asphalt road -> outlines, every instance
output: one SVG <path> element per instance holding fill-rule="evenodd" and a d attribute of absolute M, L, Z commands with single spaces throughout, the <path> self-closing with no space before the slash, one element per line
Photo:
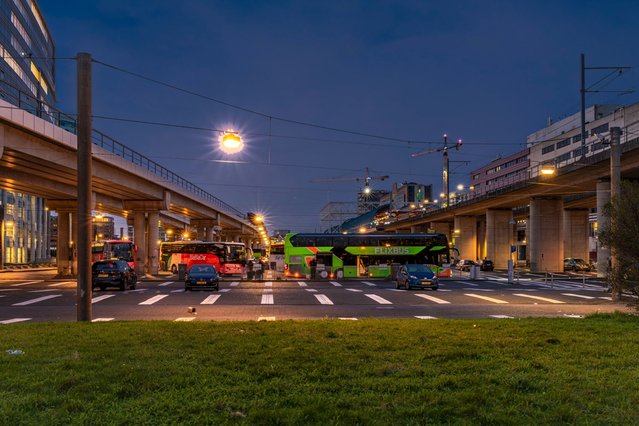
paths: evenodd
<path fill-rule="evenodd" d="M 255 282 L 226 280 L 222 282 L 219 291 L 184 291 L 183 283 L 170 276 L 141 280 L 136 290 L 123 291 L 94 291 L 92 301 L 92 321 L 131 320 L 167 320 L 171 321 L 312 319 L 333 318 L 352 320 L 367 318 L 512 318 L 537 316 L 578 317 L 598 312 L 628 311 L 627 302 L 614 303 L 601 284 L 592 279 L 587 280 L 558 277 L 551 283 L 542 276 L 524 275 L 515 284 L 508 284 L 504 274 L 496 273 L 483 274 L 481 280 L 471 280 L 460 277 L 442 281 L 439 290 L 396 290 L 393 281 L 363 280 L 316 281 L 275 281 Z M 0 275 L 0 324 L 10 324 L 27 321 L 40 322 L 77 321 L 76 280 L 55 279 L 52 271 L 4 273 Z"/>

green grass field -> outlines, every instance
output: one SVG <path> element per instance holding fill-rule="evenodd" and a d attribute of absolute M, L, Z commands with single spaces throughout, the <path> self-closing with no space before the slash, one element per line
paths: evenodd
<path fill-rule="evenodd" d="M 592 316 L 584 319 L 456 320 L 405 320 L 234 322 L 185 322 L 35 323 L 0 326 L 0 425 L 128 424 L 133 425 L 179 424 L 511 424 L 639 424 L 639 317 L 617 314 Z M 22 355 L 7 354 L 7 350 L 23 350 Z"/>

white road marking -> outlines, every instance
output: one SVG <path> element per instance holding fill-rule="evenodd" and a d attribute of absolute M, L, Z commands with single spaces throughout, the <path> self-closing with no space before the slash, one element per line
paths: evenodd
<path fill-rule="evenodd" d="M 61 282 L 47 285 L 49 286 L 47 287 L 55 287 L 62 286 L 68 284 L 76 284 L 75 280 L 74 282 L 66 281 L 68 282 Z"/>
<path fill-rule="evenodd" d="M 355 292 L 362 292 L 362 290 L 358 289 L 347 288 L 346 290 L 348 291 Z"/>
<path fill-rule="evenodd" d="M 489 315 L 490 317 L 500 319 L 513 319 L 514 317 L 506 315 Z"/>
<path fill-rule="evenodd" d="M 343 320 L 356 321 L 358 320 L 358 318 L 350 317 L 339 317 L 339 320 Z"/>
<path fill-rule="evenodd" d="M 257 321 L 259 322 L 262 321 L 275 321 L 276 319 L 276 317 L 272 316 L 260 316 Z"/>
<path fill-rule="evenodd" d="M 240 283 L 238 282 L 231 282 L 230 286 L 233 287 L 239 286 Z"/>
<path fill-rule="evenodd" d="M 138 304 L 141 305 L 151 305 L 161 300 L 166 297 L 168 297 L 168 295 L 156 295 Z"/>
<path fill-rule="evenodd" d="M 496 290 L 492 289 L 488 289 L 472 288 L 464 288 L 463 291 L 474 291 L 489 292 L 493 292 Z"/>
<path fill-rule="evenodd" d="M 420 319 L 426 319 L 424 320 L 433 319 L 437 319 L 436 317 L 430 316 L 415 316 L 415 318 Z"/>
<path fill-rule="evenodd" d="M 308 288 L 304 289 L 308 292 L 316 292 L 319 290 L 315 289 L 311 289 Z"/>
<path fill-rule="evenodd" d="M 232 290 L 229 288 L 225 288 L 227 289 L 221 289 L 220 292 L 223 293 L 229 292 Z"/>
<path fill-rule="evenodd" d="M 340 287 L 343 285 L 338 282 L 332 281 L 330 281 L 330 284 L 334 285 L 332 286 Z"/>
<path fill-rule="evenodd" d="M 43 282 L 45 281 L 43 280 L 34 280 L 36 281 L 31 281 L 20 283 L 13 284 L 10 286 L 14 287 L 21 286 L 38 283 Z"/>
<path fill-rule="evenodd" d="M 315 297 L 321 304 L 326 305 L 333 305 L 333 303 L 326 295 L 320 294 L 314 294 Z"/>
<path fill-rule="evenodd" d="M 200 304 L 213 304 L 222 296 L 218 294 L 213 294 L 215 295 L 210 295 L 201 302 Z"/>
<path fill-rule="evenodd" d="M 158 285 L 160 287 L 167 286 L 174 283 L 174 281 L 167 281 L 169 282 L 165 282 Z"/>
<path fill-rule="evenodd" d="M 272 287 L 273 283 L 270 281 L 268 281 L 264 283 L 265 287 Z"/>
<path fill-rule="evenodd" d="M 11 319 L 0 321 L 0 324 L 8 324 L 20 322 L 28 321 L 32 319 L 33 318 L 14 318 L 12 319 Z"/>
<path fill-rule="evenodd" d="M 38 298 L 18 303 L 13 304 L 12 306 L 23 306 L 40 302 L 41 301 L 47 300 L 62 296 L 63 295 L 59 294 L 57 295 L 53 295 L 45 296 Z"/>
<path fill-rule="evenodd" d="M 439 304 L 450 304 L 451 302 L 432 296 L 424 294 L 415 294 L 415 296 L 423 298 Z"/>
<path fill-rule="evenodd" d="M 103 317 L 99 318 L 95 318 L 91 321 L 94 322 L 106 322 L 114 320 L 114 318 L 110 318 Z"/>
<path fill-rule="evenodd" d="M 564 314 L 564 317 L 571 318 L 575 318 L 579 319 L 586 318 L 582 315 L 572 314 Z"/>
<path fill-rule="evenodd" d="M 264 288 L 263 293 L 273 293 L 273 289 L 269 288 L 265 289 Z"/>
<path fill-rule="evenodd" d="M 591 296 L 582 295 L 569 293 L 561 293 L 562 295 L 574 297 L 586 299 L 591 300 L 591 299 L 595 299 L 595 297 Z"/>
<path fill-rule="evenodd" d="M 605 300 L 612 301 L 612 297 L 606 296 L 608 297 L 599 297 L 599 299 Z"/>
<path fill-rule="evenodd" d="M 273 294 L 264 294 L 262 295 L 261 304 L 274 304 Z"/>
<path fill-rule="evenodd" d="M 555 304 L 562 304 L 566 302 L 564 302 L 559 300 L 553 299 L 537 296 L 526 294 L 519 293 L 515 293 L 514 296 L 524 297 L 547 302 Z"/>
<path fill-rule="evenodd" d="M 360 281 L 364 284 L 370 286 L 374 286 L 372 287 L 377 286 L 375 285 L 377 284 L 366 281 Z"/>
<path fill-rule="evenodd" d="M 506 304 L 509 302 L 502 300 L 480 295 L 469 293 L 464 293 L 464 295 L 471 297 L 477 298 L 495 303 L 500 304 Z"/>
<path fill-rule="evenodd" d="M 185 289 L 174 289 L 176 290 L 171 290 L 170 293 L 180 293 L 185 292 Z"/>
<path fill-rule="evenodd" d="M 106 294 L 108 295 L 103 295 L 92 298 L 92 303 L 97 303 L 101 301 L 115 296 L 116 295 L 110 294 Z"/>
<path fill-rule="evenodd" d="M 387 300 L 377 295 L 373 294 L 365 294 L 365 296 L 366 296 L 380 304 L 391 304 L 393 303 Z"/>
<path fill-rule="evenodd" d="M 460 283 L 466 285 L 477 287 L 478 285 L 479 284 L 471 282 L 463 281 L 457 281 Z"/>
<path fill-rule="evenodd" d="M 307 284 L 304 282 L 298 282 L 298 285 L 301 287 L 307 287 Z"/>
<path fill-rule="evenodd" d="M 59 291 L 56 289 L 45 289 L 41 290 L 34 290 L 28 292 L 30 293 L 37 293 L 52 292 Z"/>
<path fill-rule="evenodd" d="M 192 321 L 196 318 L 194 317 L 179 317 L 174 320 L 176 322 L 187 322 Z"/>

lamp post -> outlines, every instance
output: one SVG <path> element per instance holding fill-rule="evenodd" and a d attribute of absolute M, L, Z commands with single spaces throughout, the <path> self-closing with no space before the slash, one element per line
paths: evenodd
<path fill-rule="evenodd" d="M 509 222 L 510 227 L 509 228 L 510 233 L 508 255 L 508 259 L 507 263 L 508 267 L 508 283 L 511 284 L 514 282 L 514 267 L 513 254 L 515 251 L 514 238 L 516 221 L 512 217 Z"/>

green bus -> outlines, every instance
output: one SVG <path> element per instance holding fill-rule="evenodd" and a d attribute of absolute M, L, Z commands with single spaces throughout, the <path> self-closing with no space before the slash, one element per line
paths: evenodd
<path fill-rule="evenodd" d="M 420 234 L 338 234 L 298 233 L 286 235 L 284 243 L 285 265 L 285 276 L 292 278 L 351 278 L 374 277 L 383 278 L 390 277 L 394 270 L 393 265 L 412 263 L 421 263 L 433 266 L 435 271 L 441 273 L 441 266 L 450 262 L 448 239 L 445 234 L 434 233 Z"/>

